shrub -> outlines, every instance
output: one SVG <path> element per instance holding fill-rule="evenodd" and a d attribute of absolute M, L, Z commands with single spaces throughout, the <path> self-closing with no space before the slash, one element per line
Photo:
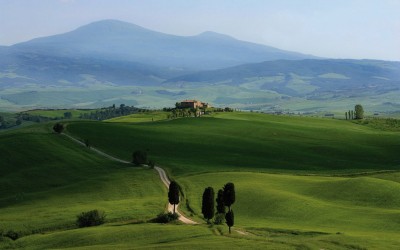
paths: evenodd
<path fill-rule="evenodd" d="M 4 237 L 7 237 L 15 241 L 16 240 L 20 237 L 20 233 L 16 232 L 12 230 L 9 230 L 8 232 L 4 234 Z"/>
<path fill-rule="evenodd" d="M 217 213 L 215 216 L 214 220 L 214 224 L 218 225 L 222 225 L 224 223 L 225 219 L 225 214 L 223 213 Z"/>
<path fill-rule="evenodd" d="M 150 168 L 154 168 L 155 166 L 155 162 L 153 160 L 149 160 L 148 165 Z"/>
<path fill-rule="evenodd" d="M 77 223 L 78 227 L 88 227 L 100 225 L 104 223 L 105 222 L 105 218 L 106 216 L 104 212 L 100 212 L 97 210 L 93 210 L 86 212 L 82 212 L 81 214 L 77 216 Z"/>
<path fill-rule="evenodd" d="M 53 130 L 57 133 L 62 133 L 64 129 L 63 123 L 62 125 L 61 123 L 57 123 L 53 126 Z"/>
<path fill-rule="evenodd" d="M 156 218 L 154 221 L 158 223 L 167 223 L 178 220 L 179 216 L 178 214 L 169 212 L 167 213 L 160 213 Z"/>

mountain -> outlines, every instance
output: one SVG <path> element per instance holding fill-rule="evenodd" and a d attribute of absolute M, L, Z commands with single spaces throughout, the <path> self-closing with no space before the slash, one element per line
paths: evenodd
<path fill-rule="evenodd" d="M 105 20 L 83 26 L 73 31 L 59 35 L 34 39 L 30 41 L 11 46 L 14 51 L 35 53 L 43 55 L 69 57 L 91 57 L 116 60 L 131 61 L 166 67 L 188 68 L 194 70 L 198 70 L 222 68 L 247 63 L 281 59 L 294 59 L 314 58 L 311 56 L 282 50 L 262 45 L 237 40 L 229 36 L 211 32 L 205 32 L 196 36 L 178 36 L 166 34 L 149 30 L 133 24 L 114 20 Z"/>
<path fill-rule="evenodd" d="M 0 46 L 0 110 L 8 110 L 49 107 L 96 107 L 122 103 L 144 107 L 158 108 L 168 106 L 180 100 L 196 98 L 216 105 L 259 110 L 336 110 L 340 112 L 359 102 L 369 102 L 368 108 L 380 111 L 395 111 L 400 109 L 399 96 L 400 62 L 394 62 L 363 60 L 335 60 L 316 58 L 311 56 L 238 40 L 226 35 L 208 31 L 195 36 L 176 36 L 149 30 L 133 24 L 114 20 L 105 20 L 86 25 L 67 33 L 48 37 L 39 38 L 10 46 Z"/>

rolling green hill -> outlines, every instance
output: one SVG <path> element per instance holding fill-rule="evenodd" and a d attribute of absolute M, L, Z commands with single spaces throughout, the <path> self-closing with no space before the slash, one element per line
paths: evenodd
<path fill-rule="evenodd" d="M 104 210 L 107 214 L 107 219 L 111 221 L 126 220 L 139 221 L 153 218 L 162 211 L 165 204 L 163 199 L 165 191 L 156 174 L 152 171 L 135 168 L 126 164 L 116 163 L 98 156 L 87 149 L 79 146 L 66 137 L 51 133 L 47 125 L 35 126 L 0 134 L 1 165 L 0 170 L 0 230 L 9 230 L 20 231 L 24 234 L 35 232 L 74 227 L 76 216 L 82 212 L 94 209 Z"/>
<path fill-rule="evenodd" d="M 184 194 L 181 210 L 201 222 L 201 195 L 205 187 L 212 186 L 216 191 L 227 182 L 234 182 L 236 187 L 235 222 L 233 234 L 229 236 L 226 226 L 190 225 L 162 225 L 144 222 L 164 210 L 167 195 L 155 171 L 110 161 L 79 145 L 64 136 L 51 133 L 51 124 L 41 124 L 0 133 L 0 149 L 2 161 L 0 168 L 0 231 L 14 230 L 27 235 L 15 241 L 0 237 L 0 249 L 111 249 L 154 248 L 199 249 L 210 248 L 253 249 L 395 249 L 400 243 L 398 238 L 400 213 L 400 184 L 399 163 L 396 156 L 400 145 L 398 132 L 384 131 L 346 121 L 328 119 L 276 116 L 253 113 L 222 113 L 209 117 L 135 123 L 135 118 L 128 117 L 117 122 L 90 122 L 84 121 L 68 122 L 67 132 L 82 139 L 89 139 L 92 145 L 112 155 L 129 160 L 134 149 L 148 149 L 149 156 L 169 171 L 170 176 L 181 184 Z M 92 209 L 104 210 L 107 214 L 107 224 L 95 228 L 76 229 L 74 223 L 76 214 Z M 396 170 L 397 171 L 372 174 L 358 174 L 362 171 Z"/>
<path fill-rule="evenodd" d="M 129 160 L 132 152 L 137 149 L 148 150 L 148 154 L 159 164 L 168 168 L 173 175 L 212 171 L 240 171 L 244 170 L 276 172 L 317 173 L 324 174 L 390 170 L 398 170 L 400 166 L 398 156 L 400 135 L 395 132 L 386 132 L 341 120 L 314 118 L 276 116 L 272 115 L 249 113 L 226 113 L 200 119 L 190 118 L 174 120 L 167 122 L 158 122 L 138 124 L 120 123 L 77 122 L 68 125 L 68 131 L 82 139 L 89 139 L 95 146 L 121 158 Z"/>

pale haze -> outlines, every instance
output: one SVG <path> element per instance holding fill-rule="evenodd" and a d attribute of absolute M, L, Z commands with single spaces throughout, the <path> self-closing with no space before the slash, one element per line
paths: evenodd
<path fill-rule="evenodd" d="M 103 19 L 115 19 L 136 24 L 149 29 L 170 34 L 187 36 L 196 35 L 205 31 L 212 31 L 229 35 L 238 39 L 267 45 L 282 49 L 331 58 L 375 59 L 400 61 L 400 0 L 285 0 L 268 1 L 256 0 L 203 0 L 199 1 L 177 0 L 145 0 L 141 1 L 129 0 L 0 0 L 0 45 L 10 45 L 39 37 L 67 32 L 86 24 Z"/>

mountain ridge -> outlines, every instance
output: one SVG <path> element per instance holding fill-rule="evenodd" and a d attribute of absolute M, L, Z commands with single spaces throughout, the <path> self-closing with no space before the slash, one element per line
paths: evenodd
<path fill-rule="evenodd" d="M 263 45 L 238 40 L 230 36 L 209 31 L 193 36 L 177 36 L 150 30 L 137 25 L 115 20 L 104 20 L 85 25 L 66 33 L 33 39 L 29 41 L 10 46 L 10 48 L 25 52 L 32 52 L 44 54 L 81 57 L 88 56 L 100 58 L 114 57 L 114 60 L 126 60 L 152 64 L 159 66 L 170 66 L 187 68 L 193 70 L 200 70 L 222 68 L 246 63 L 280 59 L 302 59 L 315 57 L 295 52 L 286 51 Z"/>

